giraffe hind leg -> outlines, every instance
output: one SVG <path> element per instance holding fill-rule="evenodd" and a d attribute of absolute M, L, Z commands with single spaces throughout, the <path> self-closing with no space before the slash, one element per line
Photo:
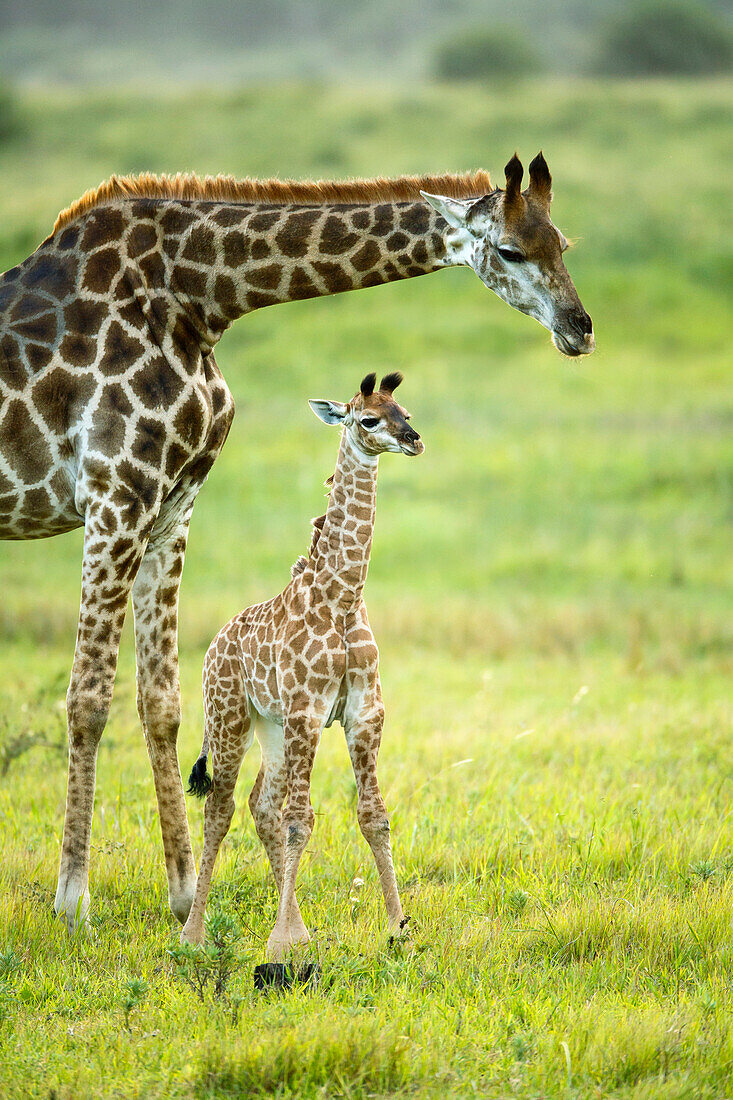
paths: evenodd
<path fill-rule="evenodd" d="M 194 896 L 196 876 L 177 752 L 177 740 L 181 714 L 177 646 L 178 592 L 188 529 L 188 515 L 184 514 L 166 536 L 151 540 L 137 575 L 133 589 L 133 606 L 135 622 L 138 693 L 138 707 L 153 772 L 167 875 L 169 907 L 181 924 L 186 920 Z"/>
<path fill-rule="evenodd" d="M 244 697 L 235 703 L 230 697 L 225 711 L 218 711 L 210 699 L 206 699 L 206 731 L 205 742 L 211 749 L 213 775 L 204 806 L 204 845 L 193 902 L 181 935 L 181 942 L 204 943 L 204 915 L 215 863 L 221 844 L 228 832 L 235 809 L 234 792 L 242 761 L 253 740 L 253 731 L 248 699 Z"/>
<path fill-rule="evenodd" d="M 279 894 L 282 889 L 285 845 L 282 825 L 282 809 L 287 791 L 287 773 L 285 763 L 283 724 L 257 717 L 256 730 L 262 753 L 262 763 L 249 799 L 249 805 L 258 836 L 266 851 L 272 872 Z M 289 912 L 289 937 L 295 945 L 309 942 L 310 937 L 300 912 L 294 890 Z"/>

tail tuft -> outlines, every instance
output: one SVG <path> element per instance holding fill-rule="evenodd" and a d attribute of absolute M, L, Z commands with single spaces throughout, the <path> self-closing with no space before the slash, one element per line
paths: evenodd
<path fill-rule="evenodd" d="M 204 798 L 208 793 L 212 785 L 212 781 L 207 769 L 207 755 L 203 754 L 197 759 L 193 767 L 189 777 L 189 785 L 187 793 L 193 795 L 198 798 Z"/>

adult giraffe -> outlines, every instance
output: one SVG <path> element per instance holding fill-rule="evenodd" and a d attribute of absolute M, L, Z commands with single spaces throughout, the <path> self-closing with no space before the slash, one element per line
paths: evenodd
<path fill-rule="evenodd" d="M 506 189 L 492 189 L 488 173 L 320 183 L 149 176 L 111 179 L 61 213 L 51 235 L 28 259 L 0 277 L 0 538 L 37 538 L 85 527 L 79 626 L 67 702 L 69 749 L 68 793 L 55 909 L 72 931 L 89 909 L 88 868 L 97 750 L 109 710 L 124 615 L 131 594 L 135 620 L 139 711 L 154 774 L 172 910 L 181 923 L 188 917 L 196 880 L 176 750 L 180 711 L 177 652 L 178 592 L 193 501 L 226 438 L 234 413 L 233 401 L 214 359 L 213 348 L 235 318 L 262 306 L 371 286 L 456 265 L 470 266 L 502 299 L 546 325 L 560 351 L 573 356 L 593 351 L 592 327 L 562 261 L 565 240 L 549 219 L 551 176 L 541 154 L 531 163 L 529 188 L 521 192 L 523 170 L 516 154 L 506 167 Z"/>

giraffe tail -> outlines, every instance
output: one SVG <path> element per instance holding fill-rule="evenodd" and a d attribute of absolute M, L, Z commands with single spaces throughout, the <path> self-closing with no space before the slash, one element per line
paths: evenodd
<path fill-rule="evenodd" d="M 200 754 L 193 766 L 189 777 L 187 793 L 193 795 L 198 798 L 204 798 L 210 790 L 212 785 L 212 780 L 207 769 L 208 741 L 205 736 Z"/>

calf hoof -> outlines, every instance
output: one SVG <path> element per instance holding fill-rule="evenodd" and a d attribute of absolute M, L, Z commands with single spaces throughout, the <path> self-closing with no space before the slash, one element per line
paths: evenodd
<path fill-rule="evenodd" d="M 181 944 L 203 945 L 205 941 L 205 935 L 203 927 L 189 927 L 187 923 L 181 930 L 179 939 Z"/>
<path fill-rule="evenodd" d="M 254 972 L 254 989 L 260 991 L 270 990 L 279 991 L 287 991 L 296 985 L 301 986 L 313 985 L 317 984 L 320 971 L 317 963 L 305 963 L 298 967 L 290 963 L 270 963 L 256 965 Z"/>
<path fill-rule="evenodd" d="M 292 951 L 297 947 L 307 945 L 310 941 L 310 936 L 304 925 L 303 929 L 294 934 L 292 932 L 281 938 L 273 932 L 268 939 L 266 952 L 269 959 L 275 962 L 280 962 Z"/>

